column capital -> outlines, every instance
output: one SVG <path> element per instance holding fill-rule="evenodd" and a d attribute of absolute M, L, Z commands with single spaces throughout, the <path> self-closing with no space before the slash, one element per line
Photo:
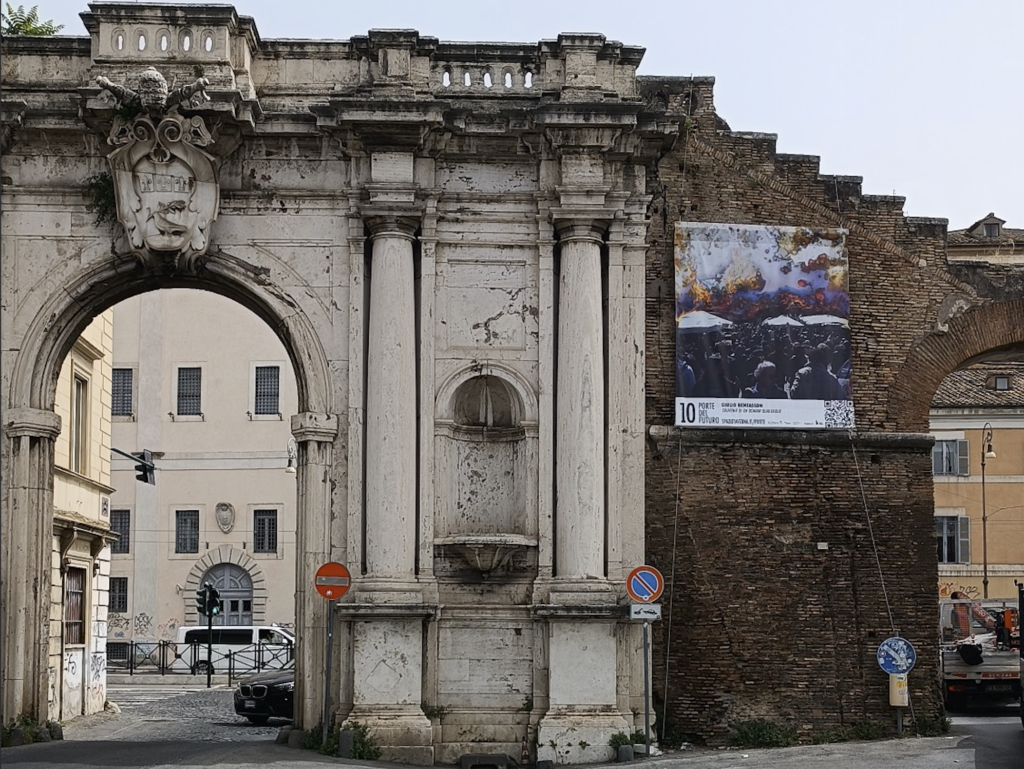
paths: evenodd
<path fill-rule="evenodd" d="M 55 440 L 61 431 L 61 417 L 52 411 L 27 407 L 7 409 L 3 426 L 6 434 L 10 437 L 23 436 L 42 437 Z"/>
<path fill-rule="evenodd" d="M 312 441 L 332 443 L 338 434 L 338 419 L 336 415 L 308 412 L 291 415 L 291 433 L 297 442 L 308 442 Z"/>
<path fill-rule="evenodd" d="M 578 216 L 553 215 L 553 223 L 558 234 L 559 242 L 563 244 L 569 242 L 588 242 L 595 243 L 600 246 L 604 244 L 604 235 L 608 228 L 608 219 L 600 218 L 588 215 Z"/>
<path fill-rule="evenodd" d="M 411 241 L 415 239 L 415 234 L 421 224 L 421 217 L 419 212 L 400 211 L 396 212 L 379 212 L 371 210 L 363 211 L 363 220 L 370 230 L 373 239 L 384 237 L 394 237 L 406 239 Z"/>

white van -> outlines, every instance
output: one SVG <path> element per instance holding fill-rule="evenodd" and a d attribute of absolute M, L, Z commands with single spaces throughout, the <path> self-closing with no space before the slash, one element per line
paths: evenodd
<path fill-rule="evenodd" d="M 275 625 L 243 625 L 237 626 L 215 625 L 212 629 L 212 644 L 210 657 L 214 673 L 229 673 L 233 676 L 266 669 L 278 669 L 294 657 L 295 638 L 290 631 Z M 175 658 L 171 668 L 177 672 L 205 674 L 207 670 L 208 644 L 211 635 L 206 626 L 182 626 L 177 629 Z"/>

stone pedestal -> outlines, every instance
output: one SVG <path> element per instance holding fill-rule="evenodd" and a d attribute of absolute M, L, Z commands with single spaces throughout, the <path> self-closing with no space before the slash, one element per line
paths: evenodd
<path fill-rule="evenodd" d="M 423 692 L 423 622 L 434 613 L 434 608 L 418 604 L 347 604 L 338 608 L 339 613 L 353 622 L 353 686 L 355 701 L 346 723 L 356 722 L 368 726 L 377 745 L 381 747 L 383 760 L 420 765 L 433 765 L 432 724 L 422 711 Z"/>

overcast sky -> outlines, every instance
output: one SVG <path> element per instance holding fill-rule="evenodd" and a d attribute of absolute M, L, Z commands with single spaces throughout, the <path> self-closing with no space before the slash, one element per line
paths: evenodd
<path fill-rule="evenodd" d="M 951 229 L 964 228 L 992 210 L 1010 225 L 1024 228 L 1024 0 L 855 0 L 718 0 L 578 1 L 544 0 L 237 0 L 237 13 L 252 16 L 262 38 L 346 39 L 374 28 L 410 28 L 442 40 L 534 42 L 571 31 L 599 32 L 611 39 L 647 48 L 640 75 L 714 75 L 717 112 L 736 130 L 776 133 L 780 152 L 820 155 L 822 172 L 863 176 L 865 193 L 904 195 L 907 215 L 948 218 Z M 29 0 L 25 6 L 39 5 L 41 17 L 65 25 L 62 34 L 85 35 L 78 13 L 88 9 L 84 0 Z"/>

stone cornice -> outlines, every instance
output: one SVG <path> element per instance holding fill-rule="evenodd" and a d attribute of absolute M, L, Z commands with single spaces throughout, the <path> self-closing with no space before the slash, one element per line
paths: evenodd
<path fill-rule="evenodd" d="M 6 409 L 4 417 L 4 432 L 10 437 L 23 436 L 42 437 L 54 440 L 61 433 L 61 418 L 52 411 L 23 407 L 19 408 Z"/>
<path fill-rule="evenodd" d="M 337 437 L 339 429 L 338 424 L 338 419 L 336 415 L 303 412 L 291 416 L 291 432 L 297 442 L 315 441 L 331 443 Z"/>

